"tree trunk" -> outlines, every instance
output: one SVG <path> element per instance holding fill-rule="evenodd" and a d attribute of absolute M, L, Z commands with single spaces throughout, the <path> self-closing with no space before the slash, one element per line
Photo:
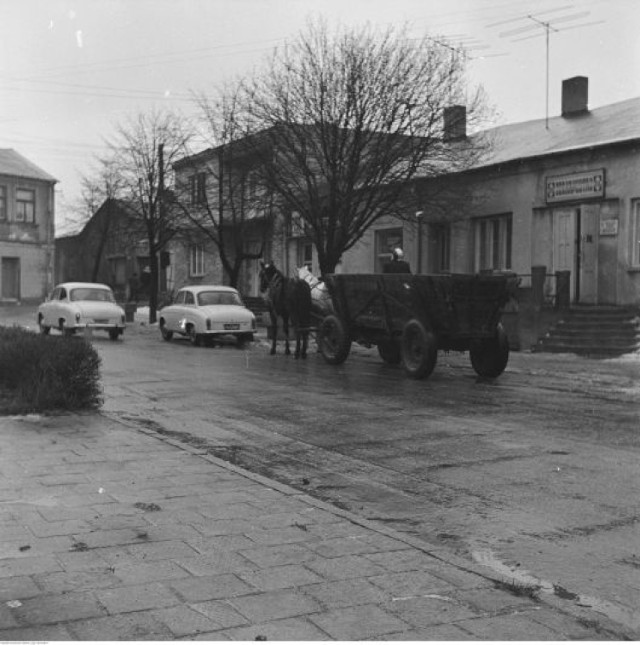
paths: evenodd
<path fill-rule="evenodd" d="M 150 250 L 150 279 L 149 302 L 149 324 L 155 323 L 157 319 L 158 289 L 158 253 L 156 249 Z"/>

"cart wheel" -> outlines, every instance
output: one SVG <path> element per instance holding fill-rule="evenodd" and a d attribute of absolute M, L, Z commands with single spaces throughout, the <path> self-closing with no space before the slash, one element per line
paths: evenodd
<path fill-rule="evenodd" d="M 509 347 L 507 335 L 502 325 L 500 323 L 497 327 L 496 334 L 493 338 L 476 339 L 472 341 L 469 352 L 472 366 L 478 375 L 483 377 L 494 378 L 500 375 L 505 369 L 508 362 L 509 354 Z"/>
<path fill-rule="evenodd" d="M 400 363 L 402 358 L 401 353 L 400 344 L 394 340 L 384 341 L 377 344 L 378 353 L 384 362 L 391 365 L 396 365 Z"/>
<path fill-rule="evenodd" d="M 433 333 L 426 330 L 423 324 L 419 321 L 415 319 L 411 319 L 404 325 L 401 341 L 401 353 L 405 371 L 407 375 L 413 378 L 420 379 L 428 377 L 432 372 L 435 366 L 437 358 L 437 346 L 436 339 Z"/>
<path fill-rule="evenodd" d="M 322 321 L 318 329 L 318 343 L 321 353 L 328 364 L 340 364 L 344 362 L 349 354 L 351 346 L 351 340 L 348 335 L 343 322 L 336 315 L 327 315 Z"/>

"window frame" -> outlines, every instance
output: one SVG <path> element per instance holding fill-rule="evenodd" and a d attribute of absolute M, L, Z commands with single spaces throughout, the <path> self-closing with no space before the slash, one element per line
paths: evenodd
<path fill-rule="evenodd" d="M 632 225 L 631 248 L 631 266 L 635 269 L 640 269 L 640 198 L 632 199 Z"/>
<path fill-rule="evenodd" d="M 378 273 L 382 272 L 384 265 L 393 255 L 393 249 L 398 247 L 403 249 L 404 237 L 404 232 L 402 227 L 393 227 L 377 229 L 375 232 L 375 252 L 374 265 Z"/>
<path fill-rule="evenodd" d="M 16 190 L 16 200 L 15 221 L 22 223 L 35 223 L 36 201 L 36 190 L 33 188 L 18 187 Z M 20 199 L 20 193 L 29 193 L 33 199 Z M 26 207 L 30 205 L 31 207 L 31 213 L 29 214 Z M 25 205 L 24 213 L 20 205 Z"/>
<path fill-rule="evenodd" d="M 192 277 L 201 277 L 205 274 L 204 251 L 204 245 L 200 244 L 192 244 L 189 248 L 189 275 Z"/>
<path fill-rule="evenodd" d="M 502 214 L 473 218 L 474 268 L 475 272 L 490 271 L 511 271 L 513 266 L 513 220 L 511 212 Z"/>
<path fill-rule="evenodd" d="M 0 185 L 0 221 L 8 221 L 7 202 L 7 185 Z"/>
<path fill-rule="evenodd" d="M 201 205 L 207 203 L 206 180 L 207 173 L 203 172 L 198 172 L 189 177 L 190 199 L 192 205 Z"/>

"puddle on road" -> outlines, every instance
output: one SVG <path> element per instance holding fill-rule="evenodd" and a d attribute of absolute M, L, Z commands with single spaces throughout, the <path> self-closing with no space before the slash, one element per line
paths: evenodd
<path fill-rule="evenodd" d="M 542 593 L 553 594 L 561 598 L 573 600 L 577 606 L 588 608 L 605 615 L 613 621 L 633 630 L 640 629 L 640 612 L 620 606 L 605 600 L 586 595 L 572 593 L 562 587 L 539 578 L 528 572 L 517 567 L 510 566 L 498 559 L 494 552 L 489 549 L 471 550 L 472 559 L 476 562 L 516 582 L 525 585 L 536 585 Z"/>

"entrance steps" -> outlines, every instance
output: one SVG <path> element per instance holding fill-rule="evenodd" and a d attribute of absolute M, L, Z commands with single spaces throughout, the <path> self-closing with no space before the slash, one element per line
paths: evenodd
<path fill-rule="evenodd" d="M 630 307 L 577 305 L 570 308 L 567 312 L 537 343 L 534 351 L 560 353 L 572 353 L 585 356 L 608 357 L 618 356 L 640 350 L 640 308 Z"/>

